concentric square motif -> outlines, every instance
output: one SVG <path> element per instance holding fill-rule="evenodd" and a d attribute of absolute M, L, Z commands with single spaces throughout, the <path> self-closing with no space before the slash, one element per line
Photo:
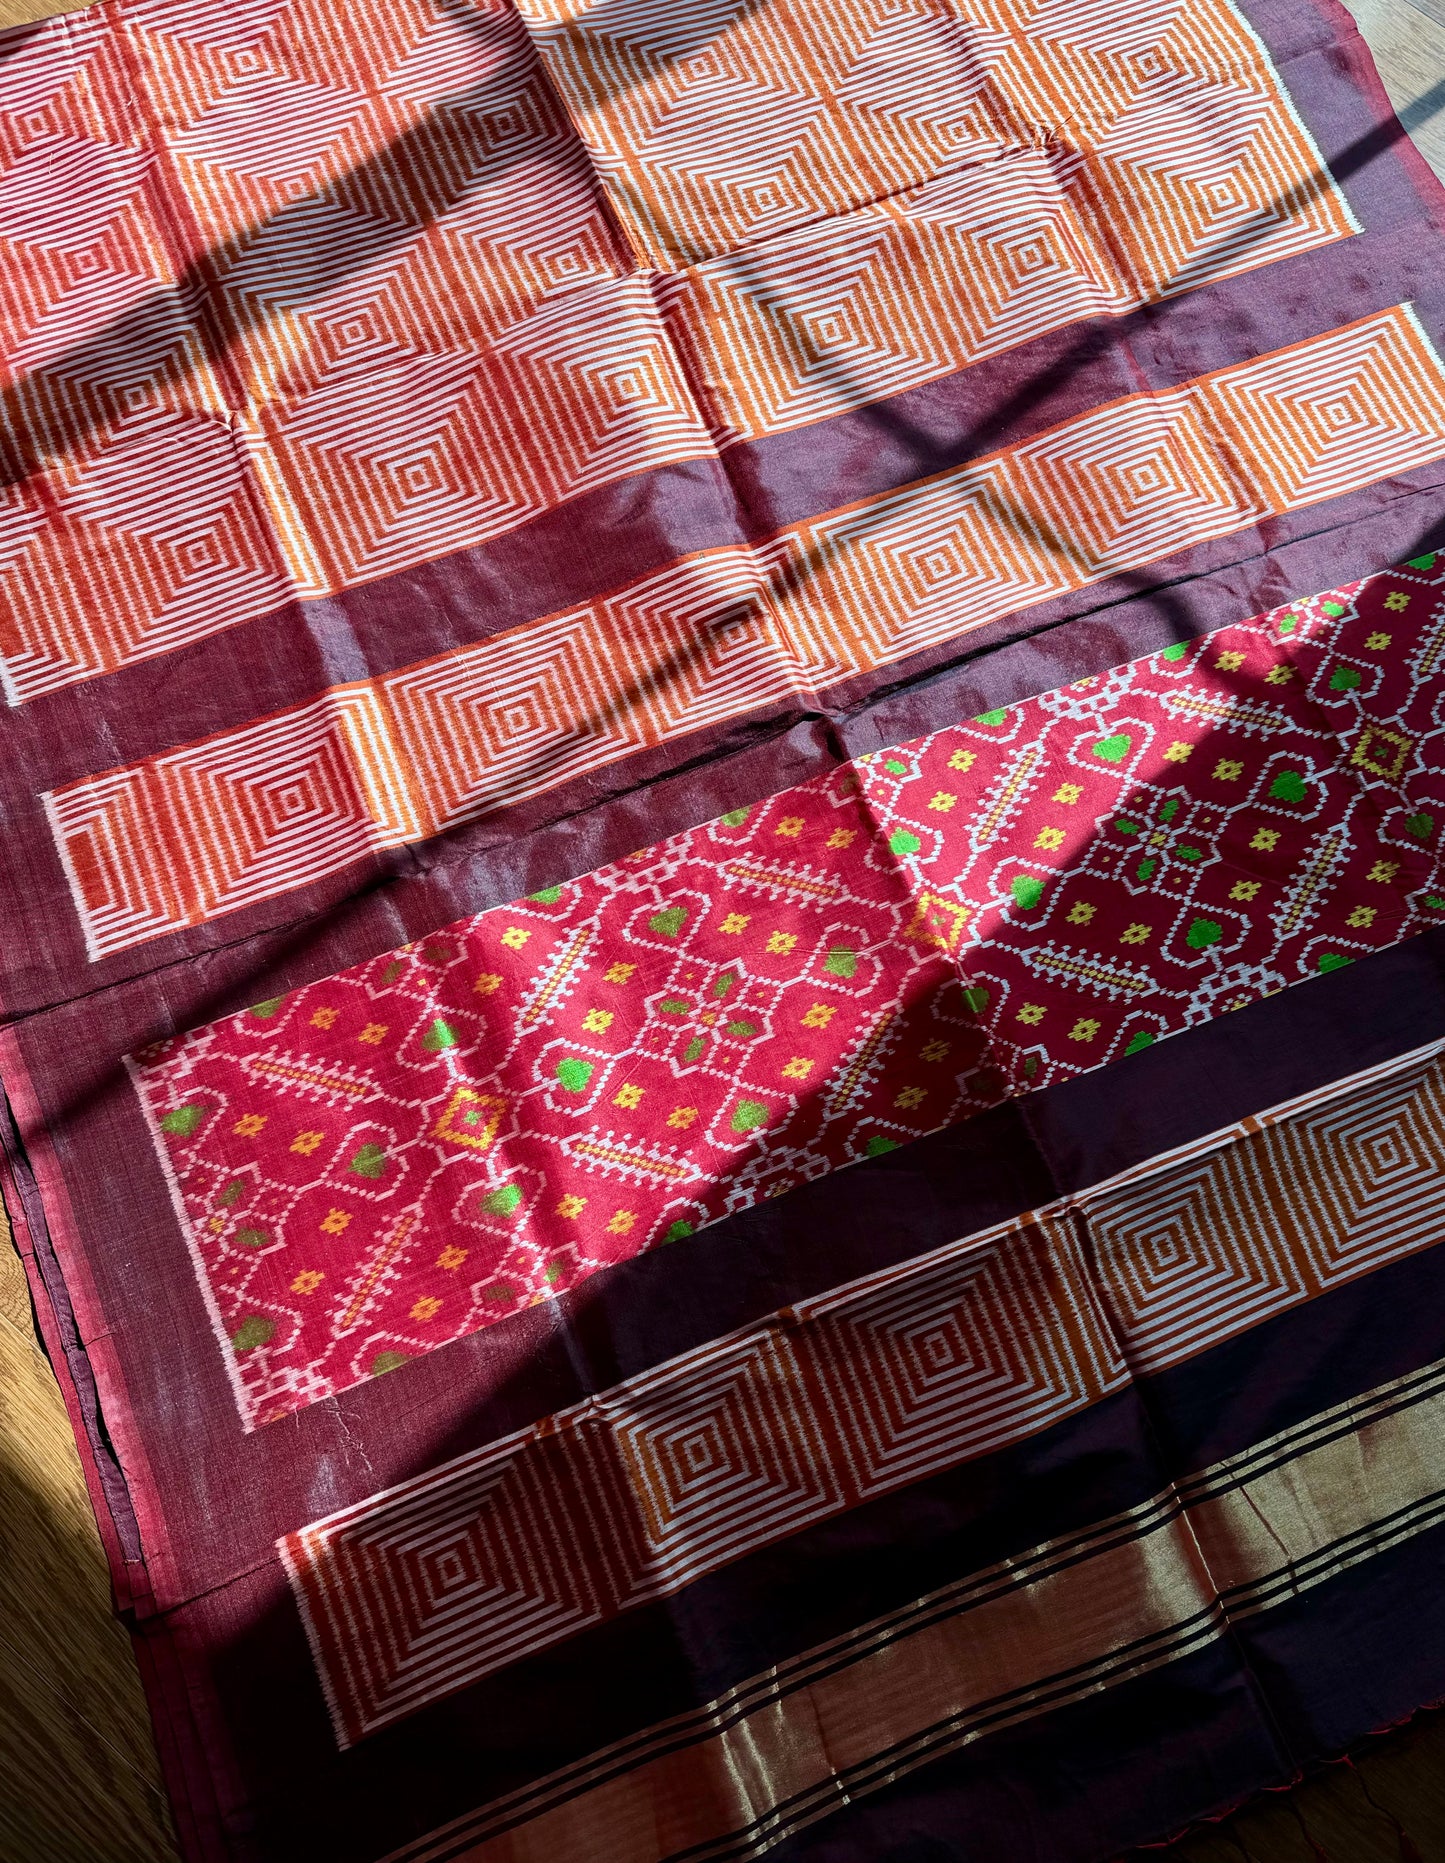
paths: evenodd
<path fill-rule="evenodd" d="M 140 1055 L 134 1078 L 154 1124 L 248 1425 L 269 1420 L 577 1284 L 592 1273 L 813 1177 L 892 1148 L 1007 1097 L 1092 1068 L 1445 920 L 1437 853 L 1445 816 L 1445 756 L 1434 671 L 1445 637 L 1440 565 L 1416 563 L 868 758 L 651 848 Z"/>

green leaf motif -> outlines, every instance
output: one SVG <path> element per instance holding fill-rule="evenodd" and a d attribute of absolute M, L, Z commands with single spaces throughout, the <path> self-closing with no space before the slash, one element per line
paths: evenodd
<path fill-rule="evenodd" d="M 1299 624 L 1299 615 L 1290 613 L 1281 617 L 1278 623 L 1278 629 L 1279 633 L 1286 636 L 1294 632 Z"/>
<path fill-rule="evenodd" d="M 380 1376 L 397 1369 L 409 1362 L 409 1355 L 395 1350 L 386 1350 L 377 1354 L 371 1365 L 371 1373 L 375 1376 Z"/>
<path fill-rule="evenodd" d="M 1350 964 L 1353 960 L 1340 953 L 1327 952 L 1322 954 L 1317 961 L 1318 972 L 1325 973 L 1337 970 Z"/>
<path fill-rule="evenodd" d="M 1189 649 L 1187 643 L 1174 643 L 1162 650 L 1160 657 L 1164 660 L 1170 662 L 1176 662 L 1184 658 Z"/>
<path fill-rule="evenodd" d="M 698 1060 L 706 1049 L 706 1039 L 701 1036 L 695 1036 L 689 1042 L 683 1052 L 683 1059 L 685 1064 L 690 1064 Z"/>
<path fill-rule="evenodd" d="M 736 972 L 728 971 L 721 974 L 714 982 L 712 988 L 714 996 L 721 998 L 727 995 L 736 985 L 739 980 Z"/>
<path fill-rule="evenodd" d="M 841 947 L 830 950 L 824 960 L 823 967 L 828 973 L 845 980 L 853 978 L 858 968 L 858 960 L 857 953 L 851 949 Z"/>
<path fill-rule="evenodd" d="M 998 708 L 976 716 L 972 722 L 989 727 L 995 727 L 1001 725 L 1008 715 L 1007 708 Z"/>
<path fill-rule="evenodd" d="M 681 931 L 688 917 L 687 909 L 681 906 L 674 906 L 662 910 L 651 916 L 648 922 L 650 930 L 655 934 L 662 937 L 675 938 Z"/>
<path fill-rule="evenodd" d="M 254 1315 L 244 1320 L 232 1336 L 232 1345 L 238 1354 L 253 1350 L 268 1343 L 276 1331 L 275 1322 L 266 1316 Z"/>
<path fill-rule="evenodd" d="M 693 1225 L 684 1220 L 679 1219 L 673 1222 L 664 1233 L 661 1239 L 663 1243 L 675 1242 L 688 1237 L 694 1233 Z"/>
<path fill-rule="evenodd" d="M 1286 770 L 1279 775 L 1272 781 L 1268 792 L 1271 798 L 1288 802 L 1300 802 L 1308 796 L 1308 786 L 1301 773 Z"/>
<path fill-rule="evenodd" d="M 890 835 L 888 843 L 891 852 L 898 856 L 907 856 L 917 853 L 923 844 L 917 835 L 906 829 L 897 829 Z"/>
<path fill-rule="evenodd" d="M 273 1018 L 286 999 L 282 995 L 274 998 L 265 1000 L 252 1006 L 247 1013 L 253 1017 L 263 1020 Z"/>
<path fill-rule="evenodd" d="M 664 1000 L 658 1005 L 659 1013 L 671 1015 L 690 1015 L 692 1004 L 684 999 L 670 998 Z"/>
<path fill-rule="evenodd" d="M 595 1071 L 595 1063 L 576 1057 L 567 1057 L 557 1062 L 556 1077 L 566 1091 L 578 1093 L 584 1091 Z"/>
<path fill-rule="evenodd" d="M 1160 818 L 1167 823 L 1172 821 L 1177 814 L 1181 805 L 1178 797 L 1173 797 L 1166 800 L 1159 809 Z"/>
<path fill-rule="evenodd" d="M 742 826 L 748 818 L 750 811 L 747 807 L 730 810 L 719 818 L 723 826 L 735 828 Z"/>
<path fill-rule="evenodd" d="M 1044 891 L 1043 882 L 1033 876 L 1024 875 L 1015 877 L 1011 883 L 1010 891 L 1015 902 L 1022 910 L 1031 910 L 1041 901 Z"/>
<path fill-rule="evenodd" d="M 1362 675 L 1354 669 L 1346 666 L 1338 666 L 1333 669 L 1328 683 L 1330 690 L 1340 692 L 1355 690 L 1362 684 Z"/>
<path fill-rule="evenodd" d="M 1435 553 L 1427 553 L 1412 559 L 1407 559 L 1407 567 L 1422 570 L 1427 570 L 1433 567 L 1437 559 Z"/>
<path fill-rule="evenodd" d="M 1196 950 L 1204 950 L 1219 942 L 1223 935 L 1223 927 L 1218 922 L 1201 917 L 1193 920 L 1186 935 L 1186 942 L 1189 947 Z"/>
<path fill-rule="evenodd" d="M 188 1137 L 194 1133 L 206 1116 L 206 1108 L 198 1103 L 190 1103 L 175 1108 L 165 1114 L 160 1121 L 161 1130 L 173 1136 Z"/>
<path fill-rule="evenodd" d="M 1115 827 L 1122 835 L 1133 836 L 1141 832 L 1141 825 L 1125 818 L 1116 818 Z"/>
<path fill-rule="evenodd" d="M 384 1149 L 374 1143 L 367 1143 L 362 1146 L 350 1162 L 349 1169 L 354 1173 L 370 1179 L 380 1178 L 384 1169 L 386 1160 Z"/>
<path fill-rule="evenodd" d="M 1132 1037 L 1124 1049 L 1124 1055 L 1128 1056 L 1140 1052 L 1154 1044 L 1156 1038 L 1153 1034 L 1141 1031 Z"/>
<path fill-rule="evenodd" d="M 884 767 L 887 772 L 896 776 L 902 776 L 908 774 L 908 764 L 896 758 L 885 759 Z"/>
<path fill-rule="evenodd" d="M 990 993 L 985 987 L 974 985 L 965 988 L 963 994 L 965 1006 L 970 1013 L 979 1014 L 987 1007 L 990 1000 Z"/>
<path fill-rule="evenodd" d="M 733 1111 L 730 1122 L 732 1130 L 740 1134 L 755 1130 L 766 1124 L 768 1116 L 768 1108 L 760 1102 L 746 1098 L 739 1100 Z"/>
<path fill-rule="evenodd" d="M 550 905 L 555 903 L 561 898 L 563 889 L 561 885 L 553 885 L 528 896 L 534 902 Z"/>
<path fill-rule="evenodd" d="M 247 1226 L 237 1229 L 233 1238 L 238 1245 L 248 1248 L 258 1248 L 264 1246 L 269 1239 L 267 1232 L 261 1229 Z"/>
<path fill-rule="evenodd" d="M 1157 857 L 1150 855 L 1140 860 L 1136 869 L 1136 877 L 1141 881 L 1146 882 L 1152 878 L 1158 864 Z"/>
<path fill-rule="evenodd" d="M 757 1034 L 757 1025 L 749 1021 L 740 1019 L 726 1023 L 726 1032 L 730 1035 L 743 1039 L 749 1038 Z"/>
<path fill-rule="evenodd" d="M 1121 763 L 1129 754 L 1132 748 L 1132 736 L 1127 733 L 1114 733 L 1096 742 L 1092 748 L 1092 754 L 1097 758 L 1107 763 L 1116 764 Z"/>
<path fill-rule="evenodd" d="M 506 1185 L 492 1191 L 482 1198 L 480 1206 L 484 1214 L 505 1218 L 513 1215 L 522 1202 L 522 1194 L 519 1188 L 514 1185 Z"/>
<path fill-rule="evenodd" d="M 1418 812 L 1408 817 L 1404 825 L 1407 831 L 1418 839 L 1427 839 L 1434 830 L 1434 817 L 1426 812 Z"/>
<path fill-rule="evenodd" d="M 1323 611 L 1326 616 L 1332 618 L 1338 618 L 1346 613 L 1345 607 L 1338 603 L 1326 601 L 1322 605 Z"/>
<path fill-rule="evenodd" d="M 426 1051 L 435 1053 L 447 1050 L 457 1045 L 458 1037 L 449 1024 L 441 1018 L 436 1018 L 422 1037 L 422 1046 Z"/>
<path fill-rule="evenodd" d="M 879 1135 L 868 1138 L 865 1147 L 865 1156 L 870 1158 L 880 1156 L 899 1148 L 898 1142 L 883 1136 Z"/>

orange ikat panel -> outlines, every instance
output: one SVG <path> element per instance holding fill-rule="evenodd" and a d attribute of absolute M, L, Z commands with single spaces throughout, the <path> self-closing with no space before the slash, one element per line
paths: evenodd
<path fill-rule="evenodd" d="M 672 328 L 705 409 L 723 441 L 817 420 L 916 385 L 1081 318 L 1114 314 L 1323 245 L 1358 230 L 1259 41 L 1227 0 L 1118 10 L 1064 0 L 1041 6 L 991 0 L 871 0 L 844 8 L 813 0 L 675 7 L 593 0 L 521 0 L 521 9 L 579 126 L 639 263 L 666 275 Z"/>
<path fill-rule="evenodd" d="M 730 547 L 692 556 L 611 596 L 388 675 L 329 690 L 310 704 L 54 791 L 45 798 L 93 959 L 316 881 L 368 853 L 414 841 L 722 720 L 943 643 L 1029 604 L 1445 455 L 1445 378 L 1406 306 L 1169 392 L 1131 396 L 997 454 L 791 531 L 758 553 Z"/>
<path fill-rule="evenodd" d="M 16 456 L 0 495 L 0 684 L 13 704 L 190 643 L 296 598 L 337 592 L 482 543 L 598 485 L 892 395 L 1077 319 L 1114 313 L 1339 239 L 1357 229 L 1258 44 L 1224 0 L 1129 14 L 1055 4 L 1030 15 L 982 0 L 973 19 L 939 3 L 708 0 L 592 6 L 404 1 L 350 21 L 343 45 L 324 0 L 281 0 L 267 10 L 129 0 L 42 27 L 6 64 L 18 107 L 0 132 L 0 374 Z"/>

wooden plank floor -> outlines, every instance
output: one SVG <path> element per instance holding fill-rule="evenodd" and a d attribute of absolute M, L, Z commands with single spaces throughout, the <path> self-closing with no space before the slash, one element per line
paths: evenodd
<path fill-rule="evenodd" d="M 141 1689 L 126 1635 L 111 1615 L 104 1562 L 60 1395 L 35 1338 L 23 1273 L 5 1231 L 0 1234 L 0 1863 L 175 1863 L 175 1853 Z M 1288 1793 L 1272 1794 L 1219 1825 L 1192 1833 L 1167 1850 L 1138 1854 L 1175 1863 L 1445 1863 L 1445 1717 L 1443 1712 L 1367 1744 L 1351 1764 L 1332 1767 Z M 1401 118 L 1438 173 L 1445 179 L 1445 0 L 1348 0 Z M 0 28 L 71 10 L 86 0 L 0 0 Z"/>

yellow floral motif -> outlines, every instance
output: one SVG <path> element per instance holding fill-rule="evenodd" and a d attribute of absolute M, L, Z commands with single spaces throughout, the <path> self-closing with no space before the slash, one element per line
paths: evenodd
<path fill-rule="evenodd" d="M 1180 740 L 1171 743 L 1163 753 L 1165 760 L 1174 763 L 1181 763 L 1187 760 L 1193 751 L 1193 744 Z"/>
<path fill-rule="evenodd" d="M 614 1104 L 625 1109 L 631 1110 L 639 1106 L 643 1098 L 643 1089 L 633 1084 L 628 1083 L 621 1086 L 614 1097 Z"/>
<path fill-rule="evenodd" d="M 385 1037 L 388 1031 L 388 1025 L 373 1022 L 368 1024 L 359 1032 L 358 1039 L 369 1045 L 379 1045 Z"/>
<path fill-rule="evenodd" d="M 1066 805 L 1072 805 L 1080 801 L 1084 793 L 1081 786 L 1065 782 L 1054 793 L 1052 798 L 1054 802 Z"/>
<path fill-rule="evenodd" d="M 775 830 L 777 835 L 787 838 L 798 838 L 803 832 L 806 824 L 802 817 L 788 816 L 780 820 Z"/>
<path fill-rule="evenodd" d="M 309 1157 L 323 1143 L 324 1134 L 318 1131 L 306 1130 L 297 1134 L 290 1147 L 291 1152 Z"/>
<path fill-rule="evenodd" d="M 1217 762 L 1213 775 L 1216 780 L 1227 781 L 1235 781 L 1243 774 L 1244 766 L 1242 762 L 1230 759 L 1221 759 Z"/>
<path fill-rule="evenodd" d="M 298 1274 L 290 1284 L 291 1291 L 303 1295 L 307 1295 L 315 1291 L 322 1283 L 325 1278 L 323 1271 L 307 1270 Z"/>
<path fill-rule="evenodd" d="M 323 1030 L 331 1028 L 338 1019 L 340 1011 L 333 1007 L 321 1007 L 314 1011 L 310 1018 L 310 1025 Z"/>
<path fill-rule="evenodd" d="M 964 749 L 953 752 L 949 759 L 948 768 L 958 771 L 965 772 L 971 769 L 976 759 L 975 751 Z"/>
<path fill-rule="evenodd" d="M 482 973 L 476 979 L 473 985 L 474 992 L 482 996 L 488 996 L 495 993 L 502 987 L 503 979 L 501 975 L 496 973 Z"/>
<path fill-rule="evenodd" d="M 954 808 L 958 799 L 955 794 L 945 791 L 939 790 L 930 799 L 928 806 L 932 811 L 947 812 Z"/>
<path fill-rule="evenodd" d="M 1280 832 L 1272 829 L 1260 828 L 1253 836 L 1250 843 L 1251 849 L 1268 852 L 1274 849 L 1280 838 Z"/>
<path fill-rule="evenodd" d="M 1018 1011 L 1018 1020 L 1030 1026 L 1037 1025 L 1043 1018 L 1046 1012 L 1044 1006 L 1031 1003 L 1024 1003 Z"/>
<path fill-rule="evenodd" d="M 1218 670 L 1225 672 L 1235 672 L 1241 669 L 1245 662 L 1245 656 L 1242 652 L 1232 650 L 1219 653 L 1215 663 Z"/>
<path fill-rule="evenodd" d="M 1034 844 L 1034 848 L 1048 851 L 1053 851 L 1063 847 L 1066 837 L 1062 830 L 1051 827 L 1047 827 L 1040 830 L 1036 837 Z"/>
<path fill-rule="evenodd" d="M 618 962 L 611 965 L 603 975 L 603 980 L 609 983 L 619 985 L 628 982 L 638 967 L 635 963 Z"/>
<path fill-rule="evenodd" d="M 846 849 L 856 837 L 857 830 L 843 829 L 833 831 L 826 843 L 828 849 Z"/>
<path fill-rule="evenodd" d="M 774 932 L 767 939 L 766 950 L 770 953 L 784 955 L 790 953 L 798 942 L 797 935 L 784 932 Z"/>
<path fill-rule="evenodd" d="M 1100 1031 L 1101 1025 L 1099 1021 L 1089 1018 L 1079 1018 L 1070 1032 L 1070 1039 L 1081 1042 L 1092 1041 Z"/>
<path fill-rule="evenodd" d="M 1386 609 L 1393 612 L 1401 612 L 1409 605 L 1411 597 L 1408 593 L 1397 590 L 1386 596 L 1384 603 Z"/>
<path fill-rule="evenodd" d="M 453 1245 L 448 1245 L 438 1257 L 436 1265 L 446 1270 L 450 1271 L 458 1269 L 467 1260 L 468 1251 Z"/>
<path fill-rule="evenodd" d="M 1141 922 L 1133 922 L 1126 927 L 1121 934 L 1121 942 L 1133 945 L 1141 944 L 1147 941 L 1151 934 L 1151 927 Z"/>
<path fill-rule="evenodd" d="M 556 1213 L 567 1220 L 579 1217 L 586 1206 L 587 1198 L 569 1193 L 562 1196 L 556 1207 Z"/>
<path fill-rule="evenodd" d="M 332 1208 L 320 1224 L 321 1232 L 332 1235 L 339 1235 L 348 1227 L 352 1220 L 351 1213 Z"/>
<path fill-rule="evenodd" d="M 730 913 L 722 920 L 720 928 L 723 933 L 734 935 L 742 933 L 750 922 L 751 914 Z"/>
<path fill-rule="evenodd" d="M 248 1138 L 258 1135 L 267 1123 L 267 1115 L 245 1114 L 237 1121 L 233 1129 L 235 1135 Z"/>
<path fill-rule="evenodd" d="M 1077 902 L 1071 906 L 1067 915 L 1068 922 L 1079 925 L 1085 925 L 1091 922 L 1096 913 L 1097 909 L 1095 905 L 1084 902 Z"/>
<path fill-rule="evenodd" d="M 1388 883 L 1393 880 L 1399 869 L 1399 862 L 1380 860 L 1375 862 L 1369 871 L 1367 877 L 1371 881 L 1382 883 Z"/>
<path fill-rule="evenodd" d="M 501 935 L 502 944 L 514 950 L 521 950 L 532 936 L 530 929 L 518 926 L 510 926 L 503 931 Z"/>
<path fill-rule="evenodd" d="M 802 1018 L 802 1026 L 809 1028 L 825 1028 L 838 1012 L 834 1006 L 814 1003 Z"/>
<path fill-rule="evenodd" d="M 211 1233 L 218 1234 L 225 1228 L 226 1217 L 219 1212 L 210 1217 L 207 1226 Z"/>
<path fill-rule="evenodd" d="M 1371 633 L 1364 642 L 1366 648 L 1377 651 L 1382 651 L 1390 646 L 1392 638 L 1390 633 L 1377 630 Z"/>
<path fill-rule="evenodd" d="M 432 1296 L 423 1296 L 414 1303 L 410 1310 L 410 1318 L 423 1323 L 430 1321 L 441 1309 L 443 1302 Z"/>
<path fill-rule="evenodd" d="M 1290 666 L 1276 663 L 1265 675 L 1266 683 L 1275 686 L 1282 686 L 1290 681 L 1294 676 L 1295 669 Z"/>
<path fill-rule="evenodd" d="M 594 1009 L 587 1011 L 583 1018 L 583 1029 L 590 1033 L 605 1033 L 614 1019 L 613 1012 Z"/>
<path fill-rule="evenodd" d="M 942 1040 L 931 1040 L 920 1050 L 920 1057 L 924 1062 L 935 1063 L 942 1061 L 949 1055 L 951 1045 L 947 1042 Z"/>
<path fill-rule="evenodd" d="M 815 1064 L 813 1060 L 807 1058 L 794 1056 L 783 1066 L 782 1073 L 784 1078 L 804 1080 L 812 1070 Z"/>
<path fill-rule="evenodd" d="M 1229 897 L 1234 900 L 1247 902 L 1254 899 L 1260 890 L 1260 882 L 1254 881 L 1238 881 L 1231 888 Z"/>
<path fill-rule="evenodd" d="M 637 1219 L 633 1212 L 626 1210 L 619 1210 L 612 1216 L 607 1225 L 607 1232 L 618 1235 L 624 1235 L 630 1232 L 635 1225 Z"/>
<path fill-rule="evenodd" d="M 926 1098 L 927 1090 L 916 1086 L 911 1086 L 904 1089 L 897 1094 L 894 1104 L 898 1108 L 905 1110 L 910 1110 L 918 1106 Z"/>
<path fill-rule="evenodd" d="M 698 1109 L 688 1106 L 676 1107 L 668 1116 L 666 1122 L 669 1127 L 680 1130 L 686 1130 L 694 1124 L 699 1116 Z"/>
<path fill-rule="evenodd" d="M 1376 915 L 1376 908 L 1371 906 L 1360 906 L 1353 909 L 1346 919 L 1346 923 L 1350 928 L 1365 929 L 1371 926 Z"/>

